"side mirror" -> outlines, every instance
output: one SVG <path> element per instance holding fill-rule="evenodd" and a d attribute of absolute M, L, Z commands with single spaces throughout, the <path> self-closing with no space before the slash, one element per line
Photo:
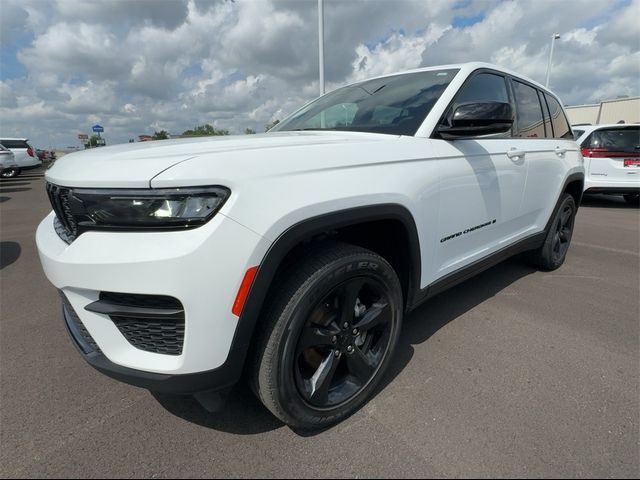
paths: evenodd
<path fill-rule="evenodd" d="M 506 132 L 512 127 L 513 121 L 513 111 L 510 104 L 499 102 L 483 102 L 479 103 L 468 103 L 459 105 L 455 110 L 450 122 L 452 126 L 440 125 L 437 130 L 441 137 L 445 139 L 453 139 L 463 137 L 469 137 L 502 133 Z"/>

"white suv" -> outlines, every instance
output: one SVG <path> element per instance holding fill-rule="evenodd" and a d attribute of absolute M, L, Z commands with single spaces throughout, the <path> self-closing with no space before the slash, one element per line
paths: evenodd
<path fill-rule="evenodd" d="M 0 142 L 5 147 L 14 153 L 14 157 L 15 167 L 4 169 L 0 174 L 1 178 L 12 178 L 17 176 L 24 170 L 29 170 L 42 166 L 42 162 L 36 155 L 34 150 L 26 138 L 15 138 L 1 137 Z"/>
<path fill-rule="evenodd" d="M 540 85 L 516 74 L 487 64 L 472 63 L 422 69 L 376 78 L 341 88 L 306 105 L 267 134 L 158 141 L 96 149 L 64 156 L 46 174 L 48 192 L 54 210 L 37 228 L 37 246 L 46 275 L 61 292 L 65 322 L 79 350 L 91 365 L 114 378 L 156 391 L 193 394 L 209 407 L 246 372 L 254 391 L 274 415 L 295 428 L 321 428 L 347 417 L 369 398 L 387 369 L 395 348 L 404 315 L 439 292 L 515 254 L 526 252 L 527 260 L 545 271 L 560 267 L 565 259 L 584 182 L 583 161 L 558 98 Z"/>
<path fill-rule="evenodd" d="M 585 193 L 600 193 L 618 195 L 623 195 L 627 202 L 633 204 L 639 204 L 640 192 L 640 125 L 634 124 L 590 125 L 583 125 L 574 127 L 574 135 L 585 160 Z"/>

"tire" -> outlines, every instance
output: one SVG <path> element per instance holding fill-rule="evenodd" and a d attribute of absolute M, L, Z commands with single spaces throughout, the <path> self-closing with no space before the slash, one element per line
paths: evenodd
<path fill-rule="evenodd" d="M 640 194 L 626 194 L 622 196 L 624 197 L 624 199 L 628 204 L 637 206 L 640 205 Z"/>
<path fill-rule="evenodd" d="M 540 248 L 524 253 L 525 262 L 535 268 L 546 271 L 550 271 L 558 269 L 564 262 L 571 242 L 577 209 L 574 198 L 570 194 L 566 193 L 561 197 L 558 207 L 555 212 L 544 242 Z"/>
<path fill-rule="evenodd" d="M 283 282 L 273 289 L 276 295 L 268 307 L 261 335 L 258 339 L 251 380 L 252 388 L 264 405 L 279 419 L 295 430 L 318 430 L 339 422 L 354 413 L 369 399 L 388 367 L 397 343 L 403 316 L 402 290 L 396 273 L 385 259 L 366 249 L 339 243 L 331 243 L 311 250 L 294 262 L 282 276 Z"/>
<path fill-rule="evenodd" d="M 0 172 L 0 178 L 14 178 L 18 176 L 21 172 L 20 168 L 11 167 L 13 168 L 8 168 L 1 171 Z"/>

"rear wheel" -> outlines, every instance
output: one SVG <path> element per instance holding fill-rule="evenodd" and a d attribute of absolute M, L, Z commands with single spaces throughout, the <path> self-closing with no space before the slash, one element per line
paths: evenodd
<path fill-rule="evenodd" d="M 555 213 L 543 244 L 540 248 L 525 253 L 524 257 L 528 264 L 539 269 L 549 271 L 557 269 L 564 263 L 570 244 L 572 236 L 576 212 L 577 211 L 575 201 L 570 194 L 565 193 L 561 199 L 559 206 Z"/>
<path fill-rule="evenodd" d="M 21 172 L 20 168 L 13 167 L 2 170 L 0 173 L 0 178 L 13 178 L 18 176 Z"/>
<path fill-rule="evenodd" d="M 632 205 L 639 205 L 640 203 L 640 194 L 625 194 L 623 196 L 626 202 Z"/>
<path fill-rule="evenodd" d="M 396 345 L 402 320 L 402 294 L 399 281 L 393 269 L 383 258 L 368 250 L 344 244 L 334 244 L 309 253 L 290 270 L 269 309 L 263 334 L 258 346 L 253 376 L 253 387 L 262 402 L 274 415 L 292 427 L 302 429 L 318 429 L 337 423 L 357 410 L 367 401 L 387 369 Z"/>

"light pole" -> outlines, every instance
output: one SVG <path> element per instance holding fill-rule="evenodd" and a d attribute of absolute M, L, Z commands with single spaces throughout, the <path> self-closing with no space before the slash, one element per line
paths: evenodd
<path fill-rule="evenodd" d="M 560 39 L 560 34 L 556 33 L 552 35 L 550 51 L 547 69 L 545 85 L 548 89 L 549 84 L 551 67 L 552 63 L 552 59 L 554 47 L 555 40 Z"/>
<path fill-rule="evenodd" d="M 325 91 L 324 68 L 324 4 L 323 0 L 318 0 L 318 19 L 319 51 L 319 81 L 320 95 L 324 95 Z"/>

